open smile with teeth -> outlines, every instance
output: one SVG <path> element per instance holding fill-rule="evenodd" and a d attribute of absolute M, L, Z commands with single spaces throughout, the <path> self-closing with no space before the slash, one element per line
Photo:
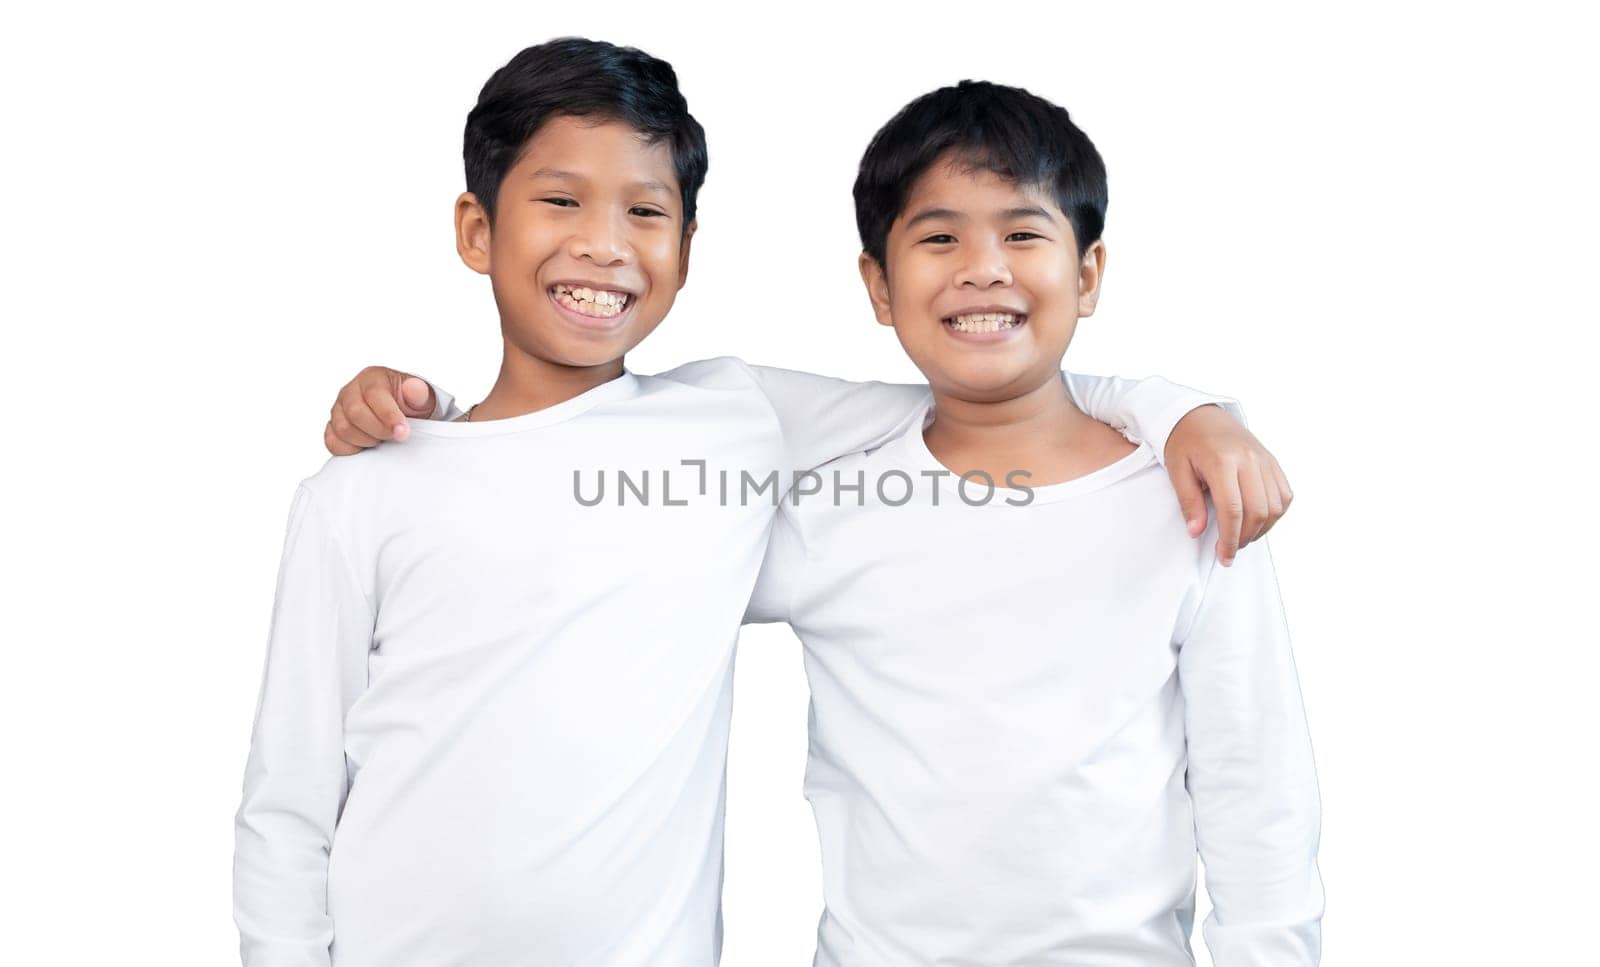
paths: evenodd
<path fill-rule="evenodd" d="M 992 312 L 958 315 L 944 319 L 943 323 L 958 332 L 971 333 L 999 332 L 1015 328 L 1024 324 L 1026 320 L 1027 315 L 1005 312 Z"/>
<path fill-rule="evenodd" d="M 560 305 L 580 314 L 598 318 L 608 318 L 617 316 L 625 310 L 630 300 L 630 295 L 625 292 L 557 284 L 551 287 L 552 298 Z"/>

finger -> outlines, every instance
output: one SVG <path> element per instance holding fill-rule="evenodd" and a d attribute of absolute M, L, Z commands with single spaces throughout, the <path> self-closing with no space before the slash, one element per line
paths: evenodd
<path fill-rule="evenodd" d="M 351 423 L 346 414 L 346 409 L 340 408 L 334 410 L 331 415 L 330 422 L 334 435 L 348 445 L 360 449 L 368 448 L 376 445 L 380 440 Z"/>
<path fill-rule="evenodd" d="M 1187 460 L 1179 460 L 1174 464 L 1168 466 L 1169 475 L 1191 538 L 1197 537 L 1204 532 L 1208 520 L 1202 480 Z"/>
<path fill-rule="evenodd" d="M 420 377 L 404 375 L 400 383 L 401 408 L 409 416 L 417 418 L 431 418 L 436 408 L 436 399 L 432 386 Z"/>
<path fill-rule="evenodd" d="M 1244 500 L 1245 513 L 1241 528 L 1241 548 L 1257 540 L 1271 517 L 1271 503 L 1263 467 L 1258 462 L 1247 464 L 1240 472 L 1241 494 Z"/>
<path fill-rule="evenodd" d="M 331 419 L 325 426 L 324 439 L 325 446 L 332 455 L 339 456 L 349 455 L 360 452 L 361 448 L 346 443 L 338 437 L 334 430 Z"/>
<path fill-rule="evenodd" d="M 1262 532 L 1263 537 L 1286 514 L 1292 499 L 1292 492 L 1289 487 L 1286 477 L 1278 464 L 1274 460 L 1270 466 L 1268 476 L 1269 498 L 1275 500 L 1275 515 L 1266 525 Z"/>
<path fill-rule="evenodd" d="M 1237 464 L 1225 462 L 1209 472 L 1216 480 L 1208 476 L 1206 482 L 1211 492 L 1213 504 L 1217 511 L 1219 536 L 1216 551 L 1219 561 L 1225 566 L 1231 566 L 1239 548 L 1244 512 Z"/>
<path fill-rule="evenodd" d="M 386 432 L 383 437 L 390 439 L 404 440 L 408 434 L 409 427 L 406 422 L 406 415 L 391 393 L 387 383 L 370 383 L 363 387 L 363 401 Z"/>
<path fill-rule="evenodd" d="M 365 370 L 341 388 L 330 411 L 330 421 L 336 435 L 344 433 L 352 424 L 353 415 L 367 407 L 362 396 L 363 391 L 362 382 Z"/>
<path fill-rule="evenodd" d="M 368 397 L 370 390 L 370 384 L 364 383 L 359 386 L 356 396 L 341 405 L 339 412 L 347 423 L 378 441 L 389 439 L 392 434 L 392 427 L 386 424 L 373 409 L 372 401 Z M 336 421 L 335 429 L 342 432 L 342 426 Z"/>

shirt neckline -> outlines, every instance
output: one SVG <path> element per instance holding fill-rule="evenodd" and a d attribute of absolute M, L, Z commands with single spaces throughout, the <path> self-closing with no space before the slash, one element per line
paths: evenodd
<path fill-rule="evenodd" d="M 408 418 L 407 423 L 413 432 L 436 437 L 474 437 L 507 434 L 541 428 L 570 420 L 603 403 L 626 399 L 638 395 L 640 388 L 639 378 L 625 367 L 621 375 L 562 402 L 531 412 L 501 419 L 472 422 Z"/>
<path fill-rule="evenodd" d="M 1156 462 L 1155 453 L 1148 443 L 1140 441 L 1133 451 L 1112 462 L 1078 477 L 1052 484 L 1030 486 L 1032 497 L 1029 503 L 1047 503 L 1082 495 L 1104 488 Z M 912 420 L 900 441 L 898 458 L 911 469 L 944 472 L 937 477 L 937 484 L 944 492 L 960 496 L 963 490 L 961 476 L 940 462 L 928 447 L 924 438 L 924 430 L 933 422 L 935 405 L 931 399 L 923 408 L 920 418 Z M 1022 489 L 1007 487 L 1004 479 L 994 481 L 994 499 L 988 503 L 1009 506 L 1003 498 L 1024 495 Z M 983 478 L 975 478 L 966 484 L 964 490 L 970 499 L 986 492 Z"/>

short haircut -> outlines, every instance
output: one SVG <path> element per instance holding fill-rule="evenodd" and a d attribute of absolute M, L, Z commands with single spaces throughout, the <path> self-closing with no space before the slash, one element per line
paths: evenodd
<path fill-rule="evenodd" d="M 530 141 L 548 120 L 560 116 L 588 117 L 625 123 L 653 143 L 667 141 L 670 147 L 683 205 L 685 230 L 695 216 L 697 195 L 707 173 L 708 161 L 704 130 L 689 112 L 671 64 L 635 48 L 575 37 L 564 37 L 523 49 L 488 79 L 466 121 L 463 152 L 467 189 L 475 195 L 493 225 L 498 191 L 507 172 L 518 162 Z"/>
<path fill-rule="evenodd" d="M 987 170 L 1013 182 L 1048 192 L 1072 224 L 1080 256 L 1102 233 L 1107 203 L 1106 169 L 1092 141 L 1072 122 L 1066 109 L 1022 89 L 980 81 L 962 80 L 959 84 L 930 92 L 910 102 L 876 133 L 862 158 L 853 191 L 858 229 L 864 251 L 884 267 L 889 229 L 902 212 L 916 180 L 935 163 L 947 159 L 970 171 Z"/>

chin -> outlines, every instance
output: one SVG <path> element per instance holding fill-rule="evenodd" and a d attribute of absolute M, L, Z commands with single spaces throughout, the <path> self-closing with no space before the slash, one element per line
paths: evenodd
<path fill-rule="evenodd" d="M 606 365 L 619 360 L 636 345 L 637 341 L 619 341 L 603 345 L 593 345 L 562 347 L 560 356 L 566 365 L 577 367 L 592 367 Z"/>
<path fill-rule="evenodd" d="M 1011 398 L 1016 395 L 1018 386 L 1024 383 L 1028 374 L 1023 368 L 992 365 L 988 366 L 964 366 L 944 370 L 938 379 L 929 381 L 945 392 L 957 398 L 977 402 L 992 402 Z"/>
<path fill-rule="evenodd" d="M 579 368 L 605 365 L 619 359 L 639 340 L 624 339 L 625 333 L 612 334 L 603 339 L 574 338 L 568 333 L 523 332 L 514 334 L 508 332 L 507 340 L 515 350 L 525 356 L 561 366 Z"/>

